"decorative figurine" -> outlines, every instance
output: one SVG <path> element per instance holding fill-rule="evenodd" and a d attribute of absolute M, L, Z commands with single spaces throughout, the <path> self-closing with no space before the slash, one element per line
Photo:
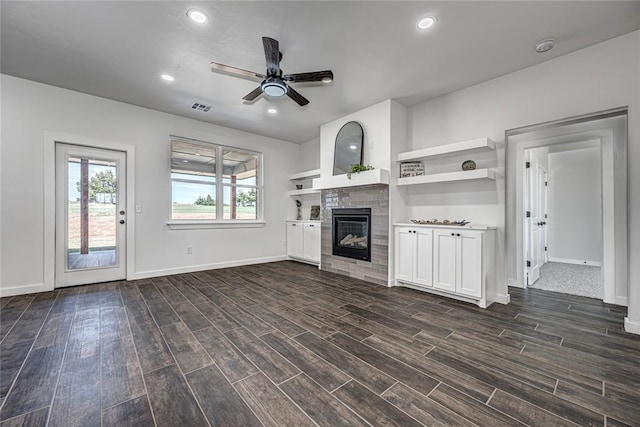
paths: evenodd
<path fill-rule="evenodd" d="M 297 215 L 296 220 L 302 220 L 301 209 L 302 203 L 300 200 L 296 200 L 297 211 Z"/>

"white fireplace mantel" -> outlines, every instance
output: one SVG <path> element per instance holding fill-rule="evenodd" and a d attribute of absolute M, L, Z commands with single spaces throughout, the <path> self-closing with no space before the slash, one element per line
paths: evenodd
<path fill-rule="evenodd" d="M 384 185 L 389 185 L 389 171 L 384 169 L 373 169 L 375 170 L 365 171 L 358 173 L 351 174 L 351 178 L 349 179 L 346 174 L 331 176 L 322 176 L 313 180 L 313 189 L 327 189 L 362 186 L 379 184 Z"/>

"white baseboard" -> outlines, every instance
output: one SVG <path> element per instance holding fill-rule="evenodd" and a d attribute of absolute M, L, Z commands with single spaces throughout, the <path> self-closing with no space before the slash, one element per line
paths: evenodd
<path fill-rule="evenodd" d="M 37 284 L 32 284 L 20 286 L 8 287 L 4 288 L 0 288 L 0 297 L 6 297 L 20 295 L 42 292 L 51 291 L 54 289 L 48 287 L 43 283 L 39 283 Z"/>
<path fill-rule="evenodd" d="M 491 302 L 494 302 L 506 305 L 510 303 L 510 295 L 508 294 L 498 294 L 493 296 L 493 301 Z"/>
<path fill-rule="evenodd" d="M 288 260 L 288 256 L 281 256 L 250 259 L 217 263 L 174 268 L 158 270 L 153 270 L 134 273 L 133 277 L 127 277 L 127 280 L 136 280 L 162 276 L 195 272 L 209 270 L 241 266 L 255 264 L 274 262 Z"/>
<path fill-rule="evenodd" d="M 604 303 L 612 304 L 622 306 L 628 307 L 628 299 L 625 297 L 614 297 L 613 300 L 603 300 Z"/>
<path fill-rule="evenodd" d="M 524 288 L 521 283 L 520 283 L 515 279 L 508 279 L 508 286 L 520 288 Z"/>
<path fill-rule="evenodd" d="M 627 317 L 625 317 L 624 322 L 624 328 L 626 332 L 640 335 L 640 321 L 632 321 Z"/>
<path fill-rule="evenodd" d="M 569 264 L 582 265 L 601 267 L 601 262 L 591 261 L 575 260 L 571 259 L 557 258 L 553 257 L 549 257 L 548 261 L 551 262 L 565 263 Z"/>
<path fill-rule="evenodd" d="M 320 262 L 318 261 L 314 261 L 302 258 L 300 258 L 288 256 L 289 257 L 285 257 L 285 259 L 293 261 L 318 266 L 320 269 Z"/>

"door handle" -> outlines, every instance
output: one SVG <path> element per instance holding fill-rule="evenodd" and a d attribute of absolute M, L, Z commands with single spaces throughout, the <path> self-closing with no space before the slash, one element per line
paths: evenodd
<path fill-rule="evenodd" d="M 119 222 L 120 224 L 124 224 L 125 222 L 124 218 L 123 220 L 122 218 Z"/>

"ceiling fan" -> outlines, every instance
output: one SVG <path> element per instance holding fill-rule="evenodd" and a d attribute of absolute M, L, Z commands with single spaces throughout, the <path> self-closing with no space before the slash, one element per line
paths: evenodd
<path fill-rule="evenodd" d="M 266 75 L 226 65 L 213 62 L 210 64 L 212 72 L 218 72 L 258 81 L 262 80 L 262 84 L 241 99 L 248 101 L 253 101 L 263 93 L 272 97 L 280 97 L 286 95 L 301 106 L 307 105 L 309 101 L 289 85 L 295 83 L 331 82 L 333 79 L 333 74 L 331 70 L 290 74 L 283 75 L 280 65 L 282 58 L 282 54 L 279 50 L 279 44 L 277 40 L 267 37 L 262 37 L 266 60 L 267 68 Z"/>

